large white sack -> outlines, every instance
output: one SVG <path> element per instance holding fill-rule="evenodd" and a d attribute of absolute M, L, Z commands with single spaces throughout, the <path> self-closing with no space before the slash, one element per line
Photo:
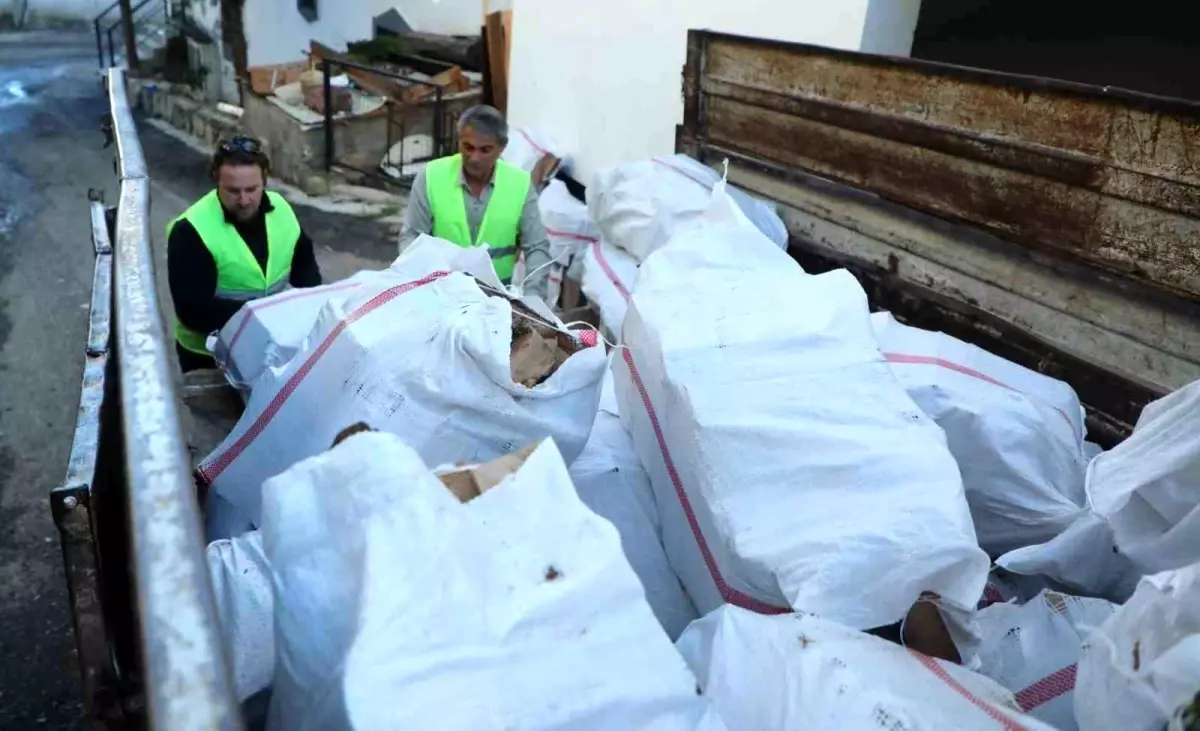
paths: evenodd
<path fill-rule="evenodd" d="M 758 611 L 806 610 L 862 630 L 897 623 L 924 592 L 935 593 L 951 609 L 972 610 L 982 594 L 990 562 L 976 541 L 959 474 L 940 428 L 921 412 L 896 381 L 875 345 L 864 291 L 846 270 L 811 277 L 751 226 L 719 185 L 703 224 L 683 232 L 643 264 L 622 331 L 625 344 L 613 365 L 621 414 L 655 489 L 667 554 L 702 615 L 727 602 Z"/>
<path fill-rule="evenodd" d="M 585 250 L 581 288 L 584 294 L 598 309 L 602 326 L 614 337 L 619 338 L 628 305 L 638 274 L 638 261 L 622 250 L 603 241 L 596 241 Z"/>
<path fill-rule="evenodd" d="M 692 624 L 676 644 L 700 681 L 702 690 L 731 731 L 879 731 L 886 729 L 945 731 L 1049 731 L 1049 727 L 1020 713 L 1010 693 L 992 681 L 959 666 L 931 658 L 814 615 L 763 616 L 732 606 L 724 606 Z"/>
<path fill-rule="evenodd" d="M 231 539 L 219 540 L 207 545 L 206 556 L 216 611 L 226 656 L 232 665 L 235 689 L 239 702 L 270 686 L 275 665 L 272 581 L 270 567 L 263 550 L 261 535 L 254 531 Z"/>
<path fill-rule="evenodd" d="M 1017 705 L 1025 712 L 1062 731 L 1073 731 L 1077 728 L 1073 702 L 1078 663 L 1084 639 L 1112 615 L 1116 606 L 1106 600 L 1075 597 L 1046 590 L 1026 604 L 1002 603 L 992 605 L 978 612 L 975 618 L 977 628 L 982 638 L 978 653 L 979 671 L 1014 692 Z"/>
<path fill-rule="evenodd" d="M 699 615 L 670 565 L 663 548 L 659 515 L 650 481 L 639 461 L 631 438 L 617 415 L 604 410 L 604 404 L 615 398 L 607 393 L 612 391 L 611 378 L 606 378 L 601 403 L 589 440 L 582 454 L 569 467 L 570 476 L 581 499 L 593 512 L 612 523 L 619 533 L 626 557 L 641 581 L 648 602 L 669 637 L 673 640 Z"/>
<path fill-rule="evenodd" d="M 1079 665 L 1075 699 L 1075 713 L 1081 731 L 1193 731 L 1200 722 L 1200 564 L 1143 578 L 1132 598 L 1087 639 Z"/>
<path fill-rule="evenodd" d="M 918 406 L 945 431 L 950 450 L 958 463 L 980 546 L 993 557 L 1021 547 L 1048 542 L 1072 524 L 1079 516 L 1085 503 L 1084 478 L 1087 462 L 1082 449 L 1084 426 L 1081 406 L 1073 389 L 1066 383 L 1035 372 L 942 333 L 923 330 L 898 323 L 890 313 L 882 312 L 870 316 L 878 343 L 894 374 Z"/>
<path fill-rule="evenodd" d="M 625 250 L 640 262 L 667 243 L 676 232 L 700 219 L 708 208 L 713 187 L 722 178 L 716 171 L 685 155 L 678 155 L 622 164 L 600 171 L 587 191 L 588 209 L 604 240 Z M 786 248 L 788 240 L 787 228 L 777 214 L 773 205 L 730 187 L 728 193 L 759 231 L 781 248 Z"/>
<path fill-rule="evenodd" d="M 264 486 L 264 545 L 274 571 L 278 664 L 268 728 L 278 731 L 409 729 L 717 729 L 705 699 L 696 694 L 694 678 L 654 618 L 612 526 L 589 511 L 575 493 L 558 450 L 547 439 L 512 474 L 463 505 L 424 465 L 420 456 L 391 434 L 355 435 L 330 452 L 301 463 Z"/>
<path fill-rule="evenodd" d="M 220 505 L 227 509 L 208 511 L 209 540 L 235 535 L 258 525 L 262 482 L 301 460 L 326 450 L 340 431 L 360 421 L 403 437 L 431 464 L 488 461 L 541 438 L 552 437 L 569 460 L 581 453 L 590 432 L 607 360 L 602 347 L 585 347 L 568 358 L 547 380 L 530 389 L 513 381 L 510 369 L 511 330 L 515 315 L 508 299 L 487 295 L 469 275 L 441 270 L 398 285 L 364 284 L 343 302 L 328 302 L 302 350 L 284 367 L 268 371 L 260 379 L 237 426 L 199 468 L 199 477 L 210 486 L 210 506 Z"/>
<path fill-rule="evenodd" d="M 546 170 L 544 179 L 548 180 L 554 177 L 560 167 L 567 163 L 569 159 L 564 147 L 542 130 L 526 127 L 515 127 L 511 131 L 507 145 L 501 154 L 501 159 L 530 173 L 534 172 L 535 168 L 547 155 L 557 158 L 558 162 Z"/>
<path fill-rule="evenodd" d="M 1146 406 L 1129 438 L 1109 451 L 1099 455 L 1089 464 L 1087 476 L 1089 497 L 1094 511 L 1106 519 L 1113 530 L 1117 546 L 1143 574 L 1149 574 L 1189 566 L 1200 561 L 1200 380 Z"/>
<path fill-rule="evenodd" d="M 553 180 L 539 195 L 538 203 L 540 215 L 551 245 L 550 255 L 564 265 L 569 263 L 574 255 L 581 252 L 588 244 L 599 239 L 599 231 L 589 216 L 586 204 L 573 197 L 563 181 Z"/>
<path fill-rule="evenodd" d="M 1116 447 L 1093 458 L 1087 468 L 1086 487 L 1089 509 L 1064 533 L 1048 543 L 1016 550 L 997 559 L 997 564 L 1017 574 L 1044 575 L 1080 593 L 1123 602 L 1130 596 L 1140 576 L 1165 569 L 1180 568 L 1200 560 L 1200 454 L 1200 382 L 1196 382 L 1146 406 L 1131 436 Z"/>
<path fill-rule="evenodd" d="M 286 363 L 296 352 L 316 321 L 321 308 L 332 299 L 343 299 L 375 273 L 361 272 L 345 280 L 311 288 L 294 289 L 247 303 L 226 324 L 219 332 L 214 349 L 214 356 L 232 386 L 247 392 L 266 369 Z"/>
<path fill-rule="evenodd" d="M 1003 555 L 996 560 L 996 565 L 1007 571 L 1026 577 L 1046 577 L 1075 593 L 1088 596 L 1105 598 L 1118 603 L 1123 602 L 1131 595 L 1141 574 L 1116 547 L 1111 528 L 1105 519 L 1086 509 L 1078 519 L 1062 533 L 1047 543 L 1018 549 Z"/>

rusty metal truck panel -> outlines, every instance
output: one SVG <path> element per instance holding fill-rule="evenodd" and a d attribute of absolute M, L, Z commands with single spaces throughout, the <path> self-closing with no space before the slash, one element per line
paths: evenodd
<path fill-rule="evenodd" d="M 731 181 L 778 202 L 792 236 L 793 254 L 811 272 L 844 265 L 858 275 L 876 307 L 885 307 L 912 324 L 945 331 L 1073 384 L 1090 411 L 1089 427 L 1110 445 L 1128 432 L 1146 402 L 1200 377 L 1200 109 L 1191 103 L 1052 81 L 692 30 L 684 76 L 684 121 L 678 131 L 678 149 L 714 166 L 729 160 Z"/>
<path fill-rule="evenodd" d="M 693 31 L 686 73 L 684 134 L 714 150 L 724 149 L 799 169 L 872 192 L 938 216 L 970 222 L 1034 250 L 1057 252 L 1182 296 L 1200 298 L 1200 105 L 1119 91 L 922 62 Z"/>

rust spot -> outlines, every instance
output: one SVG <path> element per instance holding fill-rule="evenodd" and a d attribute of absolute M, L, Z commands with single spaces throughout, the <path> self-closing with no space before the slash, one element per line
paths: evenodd
<path fill-rule="evenodd" d="M 562 574 L 552 565 L 546 569 L 544 578 L 548 582 L 552 582 L 558 579 Z"/>

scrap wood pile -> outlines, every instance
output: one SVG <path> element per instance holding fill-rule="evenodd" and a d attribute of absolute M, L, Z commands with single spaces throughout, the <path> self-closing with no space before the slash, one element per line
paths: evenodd
<path fill-rule="evenodd" d="M 248 84 L 251 91 L 260 96 L 272 98 L 288 108 L 299 107 L 323 114 L 325 101 L 322 61 L 351 62 L 377 69 L 378 73 L 358 68 L 333 64 L 334 75 L 330 78 L 331 94 L 335 113 L 364 114 L 379 108 L 386 101 L 408 104 L 417 104 L 440 96 L 444 98 L 480 88 L 483 80 L 480 40 L 409 32 L 402 37 L 385 37 L 349 44 L 345 53 L 311 40 L 308 58 L 287 63 L 247 68 Z"/>
<path fill-rule="evenodd" d="M 539 300 L 513 298 L 496 280 L 486 253 L 423 237 L 385 271 L 250 303 L 220 332 L 216 357 L 247 396 L 246 416 L 198 471 L 208 486 L 209 564 L 239 698 L 270 692 L 268 729 L 515 728 L 792 730 L 797 729 L 1079 729 L 1086 731 L 1196 729 L 1200 687 L 1200 381 L 1147 406 L 1130 439 L 1106 452 L 1088 443 L 1080 401 L 1071 386 L 949 337 L 870 312 L 861 285 L 844 270 L 811 276 L 785 254 L 786 232 L 772 206 L 733 189 L 695 161 L 674 157 L 621 166 L 596 176 L 586 203 L 542 212 L 579 232 L 585 290 L 603 291 L 604 329 L 623 340 L 607 353 L 593 331 L 570 330 Z"/>

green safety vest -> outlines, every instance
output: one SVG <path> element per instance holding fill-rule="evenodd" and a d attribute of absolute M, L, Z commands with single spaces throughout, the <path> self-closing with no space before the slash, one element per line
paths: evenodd
<path fill-rule="evenodd" d="M 462 155 L 455 155 L 431 161 L 425 168 L 427 193 L 433 218 L 433 235 L 464 247 L 487 245 L 498 277 L 506 284 L 510 282 L 517 257 L 517 239 L 521 217 L 531 182 L 530 173 L 501 160 L 497 161 L 493 180 L 494 187 L 476 238 L 472 242 L 461 181 Z"/>
<path fill-rule="evenodd" d="M 294 251 L 301 232 L 301 227 L 291 206 L 278 194 L 265 192 L 273 209 L 266 214 L 268 257 L 266 275 L 250 249 L 232 224 L 228 222 L 215 189 L 199 200 L 166 227 L 168 239 L 176 223 L 183 219 L 192 224 L 212 256 L 217 270 L 216 298 L 244 302 L 274 294 L 288 288 Z M 176 316 L 175 323 L 175 339 L 184 349 L 203 355 L 209 355 L 206 345 L 207 334 L 189 329 Z"/>

